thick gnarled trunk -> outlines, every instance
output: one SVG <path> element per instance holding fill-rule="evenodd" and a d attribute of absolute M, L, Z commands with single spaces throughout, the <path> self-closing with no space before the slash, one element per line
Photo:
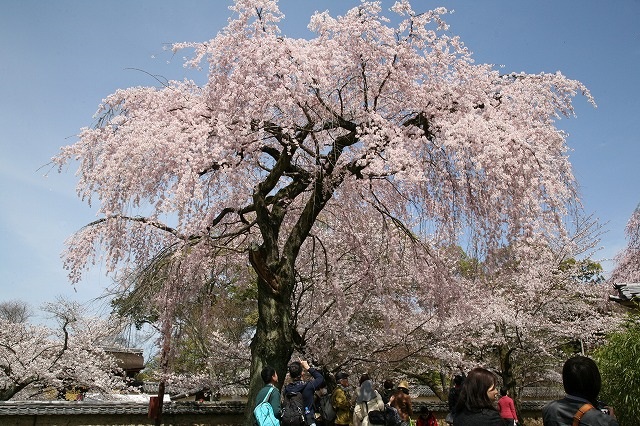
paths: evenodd
<path fill-rule="evenodd" d="M 264 384 L 260 374 L 263 368 L 268 365 L 276 370 L 281 385 L 286 375 L 287 367 L 295 346 L 295 331 L 291 319 L 291 308 L 290 303 L 291 293 L 294 286 L 293 275 L 273 275 L 272 278 L 279 281 L 278 292 L 274 291 L 273 283 L 270 283 L 261 276 L 258 277 L 258 308 L 259 314 L 254 337 L 251 342 L 251 379 L 250 383 L 247 408 L 245 412 L 245 424 L 253 425 L 253 408 L 256 395 Z"/>

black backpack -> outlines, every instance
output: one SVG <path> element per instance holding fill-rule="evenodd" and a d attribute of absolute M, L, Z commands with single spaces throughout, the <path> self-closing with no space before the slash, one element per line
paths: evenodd
<path fill-rule="evenodd" d="M 390 405 L 385 405 L 385 408 L 382 410 L 376 410 L 368 411 L 368 414 L 367 414 L 370 425 L 391 426 L 396 426 L 400 425 L 401 421 L 398 411 L 393 407 L 388 406 Z"/>
<path fill-rule="evenodd" d="M 332 404 L 332 394 L 324 394 L 320 399 L 316 412 L 320 412 L 323 420 L 328 423 L 334 421 L 336 417 L 336 413 L 335 409 Z"/>
<path fill-rule="evenodd" d="M 306 426 L 303 397 L 301 392 L 296 392 L 294 393 L 285 393 L 281 409 L 281 417 L 280 421 L 282 426 Z"/>

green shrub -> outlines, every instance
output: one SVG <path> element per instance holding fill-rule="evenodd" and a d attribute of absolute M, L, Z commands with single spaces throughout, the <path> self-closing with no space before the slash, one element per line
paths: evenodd
<path fill-rule="evenodd" d="M 620 425 L 634 425 L 640 417 L 640 316 L 635 314 L 630 316 L 623 325 L 622 330 L 608 336 L 607 343 L 595 352 L 594 357 L 598 364 L 602 377 L 603 384 L 600 398 L 614 408 Z"/>

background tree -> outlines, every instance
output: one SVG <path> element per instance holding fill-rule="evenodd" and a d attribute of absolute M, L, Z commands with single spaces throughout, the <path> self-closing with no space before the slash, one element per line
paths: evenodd
<path fill-rule="evenodd" d="M 627 245 L 623 251 L 617 255 L 615 266 L 609 281 L 616 283 L 636 283 L 640 282 L 640 203 L 632 214 L 626 226 L 625 231 L 627 239 Z"/>
<path fill-rule="evenodd" d="M 468 260 L 463 257 L 464 275 L 467 285 L 465 295 L 470 303 L 463 303 L 467 320 L 461 320 L 456 330 L 460 335 L 450 342 L 459 342 L 458 351 L 463 352 L 466 362 L 479 363 L 497 371 L 519 407 L 521 389 L 527 386 L 559 382 L 557 372 L 568 355 L 567 348 L 576 348 L 576 352 L 590 350 L 603 341 L 605 335 L 617 326 L 619 318 L 612 303 L 607 301 L 608 288 L 599 278 L 602 270 L 597 263 L 587 259 L 576 261 L 576 256 L 591 255 L 599 240 L 600 226 L 590 218 L 579 221 L 571 239 L 512 245 L 492 253 L 469 275 Z"/>
<path fill-rule="evenodd" d="M 599 348 L 594 355 L 598 363 L 603 379 L 603 389 L 600 397 L 609 404 L 615 407 L 616 414 L 621 424 L 633 424 L 640 414 L 640 396 L 637 391 L 640 387 L 638 342 L 640 337 L 640 324 L 636 305 L 620 328 L 607 336 L 606 344 Z M 627 238 L 627 245 L 622 252 L 617 255 L 614 269 L 608 282 L 615 283 L 635 283 L 640 282 L 640 203 L 632 214 L 624 230 Z"/>
<path fill-rule="evenodd" d="M 389 265 L 384 286 L 434 294 L 448 272 L 432 247 L 451 246 L 462 235 L 485 246 L 563 232 L 561 218 L 566 211 L 566 200 L 575 199 L 575 186 L 566 152 L 565 135 L 553 125 L 558 116 L 573 114 L 572 99 L 579 92 L 591 98 L 584 86 L 559 74 L 501 74 L 489 65 L 475 64 L 459 38 L 448 35 L 442 9 L 416 14 L 405 0 L 391 8 L 401 21 L 391 28 L 377 3 L 364 3 L 336 19 L 323 12 L 312 16 L 310 26 L 317 36 L 309 40 L 282 37 L 276 23 L 283 18 L 274 1 L 237 0 L 228 26 L 209 42 L 176 44 L 174 49 L 193 48 L 196 56 L 186 64 L 197 66 L 206 59 L 209 79 L 202 87 L 191 81 L 172 81 L 159 88 L 141 87 L 118 90 L 100 105 L 98 126 L 82 130 L 77 143 L 64 148 L 54 161 L 60 165 L 79 160 L 78 194 L 87 201 L 98 200 L 100 219 L 80 230 L 69 243 L 65 261 L 73 281 L 77 281 L 86 267 L 103 255 L 109 272 L 122 268 L 143 269 L 161 254 L 174 265 L 166 281 L 161 315 L 173 316 L 175 304 L 208 283 L 215 264 L 251 265 L 256 277 L 258 318 L 251 344 L 251 398 L 260 386 L 259 372 L 266 363 L 274 366 L 282 379 L 293 350 L 303 350 L 299 326 L 298 291 L 309 291 L 308 283 L 301 280 L 301 255 L 309 259 L 331 238 L 339 245 L 375 242 L 382 220 L 408 236 L 401 265 Z M 348 277 L 337 272 L 316 286 L 333 293 L 338 311 L 343 287 L 370 286 L 369 262 L 352 264 Z M 396 309 L 407 298 L 380 290 L 378 305 L 388 324 L 407 322 Z M 323 266 L 334 265 L 342 254 L 325 251 Z M 430 305 L 420 323 L 429 323 L 439 307 Z M 377 216 L 370 225 L 365 214 Z M 323 241 L 313 237 L 323 231 Z"/>
<path fill-rule="evenodd" d="M 117 374 L 119 370 L 115 360 L 102 349 L 105 340 L 111 338 L 113 330 L 104 320 L 83 316 L 80 308 L 76 303 L 59 300 L 58 302 L 48 304 L 45 309 L 53 315 L 59 327 L 53 328 L 12 322 L 0 318 L 0 400 L 9 400 L 22 391 L 24 398 L 30 398 L 52 390 L 60 392 L 74 388 L 105 392 L 121 389 L 126 386 L 122 376 Z"/>
<path fill-rule="evenodd" d="M 602 265 L 598 262 L 588 259 L 577 260 L 574 258 L 568 258 L 560 264 L 560 271 L 572 270 L 572 278 L 580 282 L 586 283 L 597 284 L 603 283 L 605 280 Z"/>
<path fill-rule="evenodd" d="M 32 310 L 28 303 L 23 301 L 15 300 L 10 301 L 0 302 L 0 319 L 13 323 L 26 323 L 33 314 Z"/>

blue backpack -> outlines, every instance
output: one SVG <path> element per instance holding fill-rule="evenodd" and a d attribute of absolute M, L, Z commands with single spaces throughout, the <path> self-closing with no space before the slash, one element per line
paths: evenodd
<path fill-rule="evenodd" d="M 272 406 L 269 401 L 270 396 L 274 388 L 272 386 L 267 393 L 263 401 L 256 406 L 254 410 L 254 415 L 256 419 L 259 426 L 279 426 L 280 424 L 279 420 L 275 417 Z"/>

